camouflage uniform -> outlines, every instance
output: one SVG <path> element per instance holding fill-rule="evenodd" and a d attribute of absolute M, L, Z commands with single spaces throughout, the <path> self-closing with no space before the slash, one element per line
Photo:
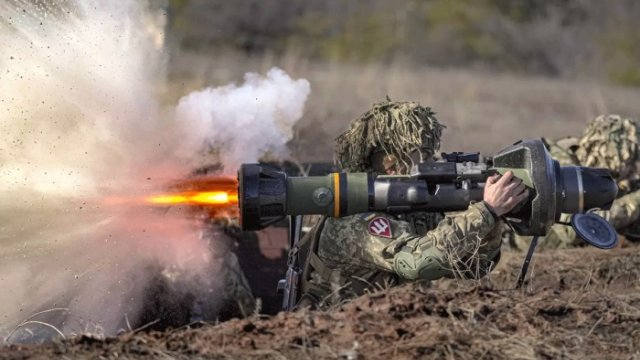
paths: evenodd
<path fill-rule="evenodd" d="M 217 210 L 197 209 L 198 216 L 203 222 L 203 227 L 200 233 L 200 239 L 206 243 L 211 250 L 212 258 L 212 266 L 215 267 L 216 277 L 222 281 L 222 307 L 217 315 L 218 318 L 245 317 L 253 314 L 256 308 L 256 301 L 248 281 L 241 267 L 235 251 L 240 234 L 240 228 L 237 215 L 224 213 Z M 220 162 L 214 161 L 211 165 L 199 168 L 194 171 L 192 175 L 218 175 L 224 169 Z M 196 299 L 193 312 L 195 313 L 194 318 L 199 318 L 198 309 L 206 307 L 207 299 Z M 217 158 L 217 149 L 211 147 L 208 154 Z"/>
<path fill-rule="evenodd" d="M 256 302 L 248 282 L 241 268 L 237 257 L 233 249 L 236 243 L 236 240 L 232 230 L 235 226 L 226 223 L 222 224 L 216 221 L 212 221 L 207 224 L 201 234 L 201 239 L 206 242 L 212 250 L 213 260 L 221 280 L 224 293 L 223 304 L 226 303 L 222 310 L 225 316 L 229 317 L 236 316 L 240 316 L 245 317 L 251 315 L 254 311 L 256 306 Z"/>
<path fill-rule="evenodd" d="M 562 166 L 583 166 L 608 168 L 617 181 L 619 188 L 618 198 L 614 201 L 610 210 L 606 211 L 601 210 L 595 212 L 609 221 L 618 232 L 630 240 L 639 240 L 640 226 L 636 224 L 640 216 L 640 188 L 637 176 L 636 162 L 638 158 L 638 140 L 637 127 L 634 121 L 615 115 L 601 115 L 591 122 L 580 139 L 571 137 L 566 138 L 553 142 L 544 140 L 553 158 L 559 161 Z M 567 248 L 584 245 L 570 226 L 559 224 L 554 224 L 546 236 L 539 243 L 540 248 Z M 512 241 L 511 246 L 521 250 L 526 250 L 531 238 L 516 236 L 509 231 L 504 234 L 505 239 Z M 570 215 L 562 214 L 560 221 L 565 222 L 570 222 Z"/>
<path fill-rule="evenodd" d="M 178 265 L 164 266 L 158 263 L 151 266 L 149 272 L 152 276 L 149 286 L 145 289 L 142 311 L 138 320 L 139 324 L 155 323 L 151 329 L 160 330 L 169 327 L 179 327 L 185 324 L 201 321 L 213 322 L 236 317 L 244 317 L 254 313 L 255 301 L 246 279 L 240 267 L 234 250 L 236 243 L 233 221 L 229 222 L 222 219 L 217 219 L 213 221 L 206 221 L 200 233 L 200 239 L 210 248 L 211 261 L 197 269 L 184 268 Z"/>
<path fill-rule="evenodd" d="M 395 216 L 383 213 L 366 213 L 340 218 L 322 218 L 301 241 L 297 250 L 304 262 L 301 286 L 302 297 L 298 306 L 314 305 L 323 306 L 339 303 L 343 299 L 359 295 L 366 291 L 395 285 L 406 280 L 431 280 L 447 277 L 478 278 L 488 273 L 498 260 L 500 253 L 500 241 L 498 221 L 483 202 L 471 204 L 468 210 L 448 217 L 438 213 L 417 212 Z M 410 155 L 418 150 L 424 160 L 431 158 L 438 149 L 442 126 L 438 123 L 430 109 L 411 102 L 389 102 L 378 103 L 369 111 L 352 123 L 350 129 L 336 140 L 336 161 L 346 171 L 371 171 L 373 166 L 371 158 L 373 153 L 381 149 L 394 156 L 408 167 L 413 161 Z"/>

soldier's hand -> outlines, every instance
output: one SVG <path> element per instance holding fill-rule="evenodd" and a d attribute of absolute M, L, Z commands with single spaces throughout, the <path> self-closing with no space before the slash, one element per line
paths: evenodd
<path fill-rule="evenodd" d="M 522 180 L 514 176 L 512 172 L 508 171 L 503 176 L 495 175 L 488 178 L 484 190 L 484 202 L 496 216 L 501 216 L 512 210 L 529 196 L 529 192 Z"/>

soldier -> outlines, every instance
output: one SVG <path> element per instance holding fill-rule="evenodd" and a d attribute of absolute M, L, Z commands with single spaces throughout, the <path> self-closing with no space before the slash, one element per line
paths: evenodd
<path fill-rule="evenodd" d="M 222 302 L 223 306 L 217 317 L 224 319 L 237 316 L 244 317 L 252 315 L 256 308 L 256 302 L 248 281 L 240 266 L 238 258 L 235 252 L 237 244 L 237 240 L 240 236 L 240 228 L 235 219 L 227 219 L 222 217 L 209 220 L 205 220 L 206 225 L 201 233 L 201 239 L 206 242 L 212 250 L 213 260 L 217 270 L 218 275 L 222 280 L 222 286 L 224 298 Z"/>
<path fill-rule="evenodd" d="M 298 306 L 326 306 L 338 303 L 345 298 L 359 295 L 368 290 L 391 286 L 407 280 L 431 280 L 445 277 L 478 278 L 488 273 L 499 260 L 500 254 L 499 217 L 508 212 L 529 195 L 523 183 L 509 172 L 502 176 L 489 178 L 484 191 L 484 201 L 472 204 L 466 211 L 447 217 L 438 213 L 417 212 L 400 215 L 391 215 L 383 213 L 366 213 L 340 218 L 322 218 L 302 240 L 296 250 L 304 266 L 300 287 L 302 294 Z M 440 145 L 440 138 L 443 127 L 430 109 L 413 102 L 387 102 L 375 104 L 372 109 L 353 121 L 349 129 L 336 139 L 335 160 L 346 172 L 374 171 L 383 174 L 406 174 L 414 163 L 433 158 Z"/>
<path fill-rule="evenodd" d="M 196 219 L 202 221 L 202 228 L 200 232 L 200 239 L 207 244 L 212 256 L 211 271 L 216 273 L 216 277 L 221 283 L 216 285 L 222 289 L 222 295 L 215 301 L 206 297 L 195 297 L 191 312 L 191 321 L 200 320 L 228 319 L 234 317 L 246 317 L 252 315 L 256 309 L 256 301 L 248 281 L 241 267 L 236 253 L 241 234 L 237 213 L 233 210 L 202 207 L 192 209 Z M 212 161 L 211 165 L 200 167 L 192 172 L 192 176 L 219 175 L 224 168 L 219 161 Z M 213 148 L 209 150 L 214 159 L 217 155 L 217 149 Z"/>
<path fill-rule="evenodd" d="M 212 254 L 212 265 L 222 283 L 222 307 L 217 315 L 218 318 L 245 317 L 250 316 L 256 309 L 256 301 L 248 281 L 241 267 L 236 253 L 241 234 L 237 212 L 231 210 L 209 209 L 205 208 L 195 210 L 197 217 L 203 222 L 203 227 L 200 233 L 200 239 L 206 243 Z M 213 160 L 210 165 L 198 168 L 191 174 L 195 176 L 218 175 L 223 171 L 222 163 L 218 160 Z M 197 310 L 205 306 L 199 306 L 198 301 L 207 301 L 202 299 L 197 299 L 194 308 L 195 318 L 200 317 Z M 212 158 L 217 159 L 219 150 L 215 148 L 209 148 Z"/>
<path fill-rule="evenodd" d="M 190 323 L 203 321 L 212 322 L 237 317 L 245 317 L 253 314 L 256 307 L 256 301 L 235 253 L 237 235 L 234 229 L 239 229 L 232 219 L 221 218 L 210 219 L 202 214 L 195 214 L 203 223 L 199 238 L 210 248 L 211 261 L 197 271 L 192 271 L 175 266 L 162 266 L 156 263 L 148 270 L 154 276 L 145 292 L 143 308 L 138 323 L 142 325 L 153 322 L 152 330 L 161 330 L 170 327 L 179 327 Z"/>
<path fill-rule="evenodd" d="M 633 120 L 616 115 L 600 115 L 588 125 L 581 138 L 568 137 L 555 142 L 544 140 L 552 156 L 564 166 L 570 165 L 607 168 L 616 180 L 619 188 L 618 198 L 614 202 L 610 210 L 595 212 L 610 222 L 617 231 L 629 240 L 635 241 L 639 240 L 640 229 L 636 223 L 640 217 L 640 185 L 637 166 L 638 156 L 638 126 Z M 544 239 L 540 240 L 539 247 L 556 249 L 573 247 L 586 244 L 577 237 L 575 232 L 570 226 L 559 224 L 554 224 Z M 530 237 L 515 236 L 509 229 L 503 234 L 508 247 L 524 250 L 528 247 Z M 569 215 L 563 214 L 560 220 L 567 223 L 570 219 Z"/>

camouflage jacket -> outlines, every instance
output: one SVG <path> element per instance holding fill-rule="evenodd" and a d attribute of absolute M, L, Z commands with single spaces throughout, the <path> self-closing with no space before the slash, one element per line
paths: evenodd
<path fill-rule="evenodd" d="M 471 204 L 468 210 L 445 217 L 441 214 L 429 213 L 413 213 L 397 216 L 381 213 L 367 213 L 341 218 L 323 218 L 301 241 L 301 249 L 305 254 L 301 288 L 303 295 L 302 303 L 324 306 L 338 303 L 343 299 L 353 297 L 368 291 L 395 285 L 406 280 L 430 280 L 446 277 L 478 278 L 488 273 L 498 260 L 500 253 L 500 240 L 497 222 L 483 202 Z"/>
<path fill-rule="evenodd" d="M 618 183 L 620 190 L 617 198 L 613 203 L 610 210 L 601 210 L 594 212 L 610 222 L 617 231 L 628 239 L 635 241 L 640 240 L 640 227 L 637 223 L 640 218 L 640 184 Z M 578 237 L 572 227 L 560 224 L 554 224 L 545 237 L 540 240 L 538 248 L 547 249 L 569 248 L 585 244 Z M 563 166 L 581 166 L 575 155 L 575 151 L 578 139 L 569 137 L 553 142 L 545 139 L 544 141 L 552 157 L 557 160 Z M 526 251 L 531 238 L 518 236 L 505 227 L 503 238 L 507 247 Z M 567 223 L 571 220 L 569 214 L 562 214 L 560 221 Z"/>

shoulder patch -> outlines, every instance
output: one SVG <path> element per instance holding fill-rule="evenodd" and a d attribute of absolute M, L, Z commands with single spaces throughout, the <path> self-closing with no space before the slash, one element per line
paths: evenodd
<path fill-rule="evenodd" d="M 368 227 L 368 232 L 373 235 L 388 238 L 392 238 L 391 226 L 390 222 L 387 218 L 378 216 L 374 218 L 369 222 Z"/>

